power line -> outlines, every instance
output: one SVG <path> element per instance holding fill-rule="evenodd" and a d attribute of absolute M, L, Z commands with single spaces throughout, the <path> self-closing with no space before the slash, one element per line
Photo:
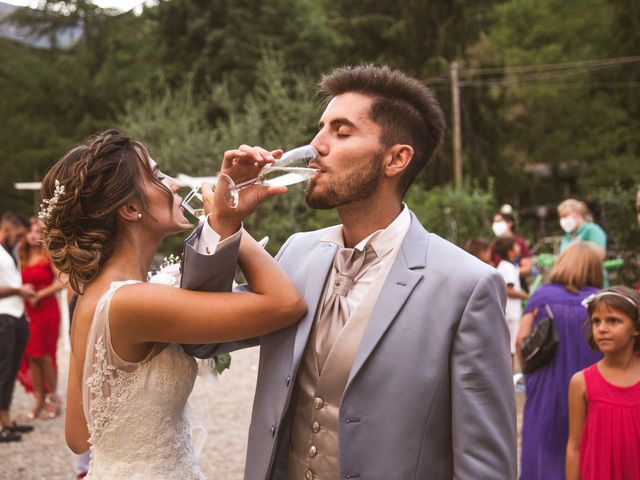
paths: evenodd
<path fill-rule="evenodd" d="M 425 83 L 435 83 L 444 88 L 444 84 L 450 84 L 452 99 L 453 137 L 454 177 L 458 186 L 462 182 L 461 153 L 460 105 L 460 89 L 466 87 L 475 87 L 491 85 L 529 87 L 553 86 L 557 88 L 573 88 L 577 85 L 582 86 L 597 86 L 601 88 L 637 88 L 640 82 L 585 82 L 565 81 L 570 77 L 623 66 L 640 63 L 640 56 L 622 57 L 549 64 L 462 69 L 457 61 L 452 62 L 449 75 L 428 79 Z M 492 74 L 494 78 L 473 78 Z"/>
<path fill-rule="evenodd" d="M 635 88 L 640 88 L 640 82 L 629 81 L 631 82 L 531 82 L 518 84 L 518 87 L 523 88 L 541 88 L 547 86 L 551 86 L 558 89 L 567 88 L 574 88 L 582 86 L 587 86 L 595 88 L 608 88 L 612 89 Z M 463 88 L 470 87 L 479 87 L 488 85 L 487 83 L 477 82 L 479 83 L 470 82 L 466 82 L 462 86 Z M 433 88 L 440 88 L 444 89 L 449 87 L 442 85 Z M 494 85 L 500 85 L 502 84 L 496 83 Z"/>
<path fill-rule="evenodd" d="M 504 76 L 510 75 L 515 74 L 530 74 L 512 77 L 512 82 L 520 78 L 526 80 L 543 76 L 553 78 L 584 73 L 613 68 L 640 63 L 640 56 L 629 56 L 627 57 L 622 57 L 594 60 L 588 60 L 551 64 L 541 64 L 518 66 L 492 67 L 484 68 L 460 69 L 459 78 L 466 78 L 477 76 L 501 74 L 503 76 L 492 79 L 480 80 L 474 80 L 475 82 L 482 81 L 490 82 L 489 84 L 505 80 Z M 436 84 L 446 84 L 450 83 L 450 75 L 428 78 L 425 83 Z M 464 80 L 459 82 L 462 86 L 470 80 Z"/>
<path fill-rule="evenodd" d="M 551 71 L 571 69 L 583 69 L 587 70 L 604 66 L 620 65 L 636 63 L 640 63 L 640 56 L 629 56 L 625 57 L 620 57 L 603 59 L 585 60 L 570 62 L 547 64 L 540 64 L 517 66 L 494 67 L 463 69 L 460 76 L 485 75 L 499 73 L 526 73 L 530 72 L 543 71 L 547 72 Z"/>

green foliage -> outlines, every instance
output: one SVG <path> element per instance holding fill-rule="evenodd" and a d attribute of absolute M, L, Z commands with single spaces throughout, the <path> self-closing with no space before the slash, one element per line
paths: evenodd
<path fill-rule="evenodd" d="M 151 154 L 165 172 L 174 176 L 179 172 L 195 176 L 215 175 L 219 167 L 219 146 L 206 119 L 207 105 L 205 99 L 194 95 L 189 85 L 172 90 L 166 85 L 159 95 L 152 94 L 144 96 L 141 100 L 128 102 L 117 122 L 119 128 L 133 138 L 140 139 L 149 147 Z"/>
<path fill-rule="evenodd" d="M 476 237 L 492 238 L 492 234 L 490 229 L 493 216 L 496 209 L 492 184 L 486 190 L 471 182 L 466 182 L 460 189 L 450 185 L 439 186 L 428 190 L 413 188 L 409 191 L 406 202 L 427 229 L 462 247 L 470 239 Z"/>
<path fill-rule="evenodd" d="M 627 97 L 637 98 L 637 89 L 616 81 L 638 79 L 638 67 L 589 68 L 585 67 L 560 70 L 545 66 L 527 73 L 506 73 L 501 87 L 507 101 L 501 115 L 509 119 L 509 129 L 499 141 L 502 145 L 497 163 L 510 166 L 512 174 L 526 180 L 516 183 L 499 181 L 496 185 L 498 196 L 505 199 L 514 190 L 520 192 L 519 198 L 528 203 L 558 201 L 569 195 L 578 196 L 593 186 L 624 180 L 627 173 L 625 168 L 612 170 L 604 166 L 633 165 L 639 146 L 637 102 L 629 102 Z M 483 41 L 486 58 L 493 64 L 517 65 L 539 65 L 623 56 L 618 44 L 629 42 L 625 39 L 612 37 L 619 23 L 624 23 L 622 11 L 638 14 L 637 8 L 625 2 L 607 2 L 603 0 L 545 0 L 533 3 L 511 0 L 496 8 L 496 22 Z M 552 177 L 526 186 L 530 177 L 524 173 L 525 165 L 550 164 Z M 638 32 L 628 32 L 638 38 Z"/>
<path fill-rule="evenodd" d="M 240 98 L 233 95 L 227 82 L 216 85 L 209 97 L 197 97 L 189 84 L 173 90 L 166 86 L 160 95 L 150 95 L 137 102 L 130 102 L 118 122 L 122 129 L 135 138 L 143 139 L 163 170 L 170 174 L 185 173 L 193 176 L 214 175 L 219 170 L 223 152 L 242 144 L 259 145 L 269 149 L 289 149 L 309 142 L 313 134 L 319 113 L 314 94 L 313 80 L 303 75 L 285 71 L 282 57 L 274 52 L 263 52 L 263 56 L 257 67 L 261 74 L 252 91 Z M 257 238 L 267 235 L 271 238 L 267 248 L 274 254 L 294 231 L 319 228 L 336 222 L 335 212 L 314 212 L 306 207 L 301 186 L 291 186 L 289 194 L 271 200 L 260 207 L 253 216 L 246 220 L 245 225 Z M 161 250 L 165 254 L 179 252 L 183 235 L 165 241 Z M 207 121 L 207 113 L 214 106 L 222 114 L 213 127 Z"/>
<path fill-rule="evenodd" d="M 640 229 L 636 220 L 636 187 L 626 188 L 619 184 L 614 184 L 613 186 L 600 188 L 594 194 L 600 210 L 600 223 L 607 233 L 608 241 L 608 258 L 621 258 L 625 260 L 625 264 L 621 271 L 612 274 L 612 284 L 616 283 L 630 285 L 634 285 L 640 278 L 640 268 L 638 252 L 638 244 L 640 236 Z"/>
<path fill-rule="evenodd" d="M 254 83 L 260 80 L 262 73 L 258 67 L 264 48 L 280 51 L 287 70 L 318 74 L 330 65 L 338 44 L 337 35 L 328 27 L 325 12 L 315 0 L 244 0 L 232 2 L 225 1 L 174 0 L 161 2 L 151 13 L 157 24 L 156 42 L 163 59 L 163 66 L 171 83 L 179 84 L 188 79 L 198 91 L 203 91 L 227 78 L 232 95 L 242 95 L 252 90 Z"/>

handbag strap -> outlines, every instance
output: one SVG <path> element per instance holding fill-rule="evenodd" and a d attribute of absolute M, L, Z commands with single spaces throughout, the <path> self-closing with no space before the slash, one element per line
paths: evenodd
<path fill-rule="evenodd" d="M 547 313 L 547 314 L 552 320 L 556 320 L 555 319 L 549 305 L 547 304 L 545 304 L 545 309 Z"/>

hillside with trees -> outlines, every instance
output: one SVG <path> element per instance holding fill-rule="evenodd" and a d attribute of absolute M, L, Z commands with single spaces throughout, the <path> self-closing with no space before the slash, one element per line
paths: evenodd
<path fill-rule="evenodd" d="M 314 93 L 319 76 L 337 66 L 368 62 L 404 69 L 434 89 L 449 120 L 452 116 L 450 67 L 455 60 L 460 63 L 461 126 L 463 186 L 454 187 L 450 133 L 430 166 L 412 189 L 407 200 L 430 229 L 460 244 L 474 235 L 490 236 L 491 215 L 500 203 L 511 203 L 520 213 L 524 233 L 533 244 L 539 237 L 560 233 L 552 213 L 557 202 L 570 196 L 586 200 L 612 240 L 612 253 L 632 250 L 638 242 L 632 199 L 640 179 L 640 4 L 621 0 L 504 0 L 453 2 L 442 0 L 341 1 L 315 0 L 163 0 L 137 14 L 101 9 L 88 0 L 43 1 L 40 10 L 20 9 L 2 21 L 50 40 L 46 49 L 12 38 L 0 38 L 0 157 L 4 180 L 0 186 L 0 211 L 15 208 L 33 211 L 33 195 L 13 189 L 13 182 L 39 180 L 60 155 L 95 131 L 115 126 L 146 142 L 161 165 L 170 173 L 214 174 L 224 150 L 240 143 L 259 144 L 271 148 L 287 148 L 308 142 L 313 137 L 322 107 Z M 309 211 L 296 189 L 257 212 L 249 223 L 256 235 L 270 234 L 272 251 L 294 230 L 308 230 L 336 220 L 332 213 Z M 84 33 L 72 44 L 58 45 L 55 33 L 74 25 Z M 545 224 L 535 214 L 543 205 L 550 214 Z"/>

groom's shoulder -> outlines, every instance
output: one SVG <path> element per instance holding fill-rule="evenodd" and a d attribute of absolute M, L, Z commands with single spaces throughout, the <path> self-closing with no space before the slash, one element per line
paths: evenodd
<path fill-rule="evenodd" d="M 322 239 L 332 230 L 340 227 L 337 225 L 332 226 L 317 230 L 302 232 L 298 232 L 289 237 L 286 243 L 298 245 L 303 244 L 307 245 L 319 242 Z"/>

